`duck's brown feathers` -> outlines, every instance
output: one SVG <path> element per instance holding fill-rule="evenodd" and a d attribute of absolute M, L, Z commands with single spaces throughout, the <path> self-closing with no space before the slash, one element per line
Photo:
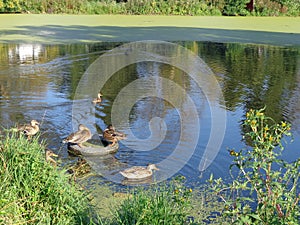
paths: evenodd
<path fill-rule="evenodd" d="M 45 158 L 47 162 L 49 162 L 54 166 L 56 166 L 57 163 L 56 162 L 52 157 L 51 159 L 51 156 L 56 157 L 57 157 L 59 156 L 55 154 L 52 150 L 48 149 L 45 151 Z"/>
<path fill-rule="evenodd" d="M 91 139 L 92 135 L 89 129 L 85 126 L 81 124 L 80 124 L 78 128 L 78 131 L 71 134 L 68 137 L 63 140 L 63 143 L 71 143 L 80 145 L 90 139 Z"/>
<path fill-rule="evenodd" d="M 94 104 L 99 103 L 103 102 L 102 101 L 101 95 L 102 97 L 103 95 L 99 92 L 97 96 L 98 97 L 92 100 L 94 101 L 92 101 Z"/>
<path fill-rule="evenodd" d="M 109 145 L 111 146 L 115 145 L 115 144 L 118 140 L 115 136 L 112 130 L 108 129 L 105 129 L 103 133 L 103 138 L 107 140 L 108 142 L 112 142 L 113 143 Z"/>
<path fill-rule="evenodd" d="M 123 171 L 120 171 L 120 174 L 124 176 L 126 179 L 137 180 L 146 179 L 152 176 L 153 172 L 153 170 L 159 170 L 156 166 L 155 164 L 149 164 L 147 167 L 135 166 L 132 167 Z"/>
<path fill-rule="evenodd" d="M 39 133 L 39 125 L 38 127 L 39 123 L 35 120 L 32 120 L 30 124 L 20 125 L 17 127 L 18 131 L 24 132 L 23 133 L 27 136 L 34 136 L 38 131 Z"/>
<path fill-rule="evenodd" d="M 121 140 L 126 139 L 126 135 L 125 134 L 121 132 L 117 132 L 114 127 L 110 124 L 103 132 L 103 138 L 107 140 L 108 142 L 112 142 L 111 146 L 112 146 L 119 140 Z"/>

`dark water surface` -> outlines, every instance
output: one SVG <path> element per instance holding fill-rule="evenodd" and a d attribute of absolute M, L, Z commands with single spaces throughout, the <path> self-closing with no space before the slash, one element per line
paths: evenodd
<path fill-rule="evenodd" d="M 99 105 L 92 106 L 93 110 L 85 115 L 90 118 L 89 128 L 95 133 L 101 133 L 109 123 L 113 123 L 120 131 L 128 132 L 126 124 L 115 124 L 112 117 L 113 103 L 122 95 L 117 114 L 127 118 L 130 130 L 134 136 L 129 135 L 128 139 L 120 143 L 120 149 L 115 155 L 104 159 L 90 159 L 95 170 L 104 176 L 104 180 L 120 181 L 119 170 L 132 165 L 145 165 L 150 162 L 159 164 L 161 169 L 157 174 L 162 177 L 169 171 L 186 176 L 190 183 L 203 182 L 213 172 L 217 176 L 227 177 L 231 158 L 228 153 L 228 148 L 240 149 L 247 147 L 243 139 L 244 134 L 241 125 L 246 111 L 252 108 L 260 108 L 266 106 L 266 114 L 277 121 L 286 120 L 291 123 L 295 141 L 287 144 L 283 157 L 291 162 L 300 156 L 300 47 L 278 47 L 262 45 L 198 42 L 177 42 L 182 46 L 202 58 L 214 74 L 222 91 L 224 100 L 210 98 L 190 75 L 173 65 L 156 62 L 155 57 L 152 62 L 142 62 L 131 64 L 115 72 L 102 88 L 103 102 Z M 74 130 L 74 103 L 82 107 L 82 113 L 95 96 L 92 90 L 90 96 L 85 97 L 85 104 L 76 98 L 77 87 L 86 70 L 101 55 L 123 43 L 102 43 L 100 44 L 78 44 L 62 45 L 0 44 L 0 123 L 4 128 L 35 119 L 41 122 L 41 132 L 49 147 L 59 154 L 62 165 L 75 161 L 75 157 L 69 155 L 66 147 L 60 141 Z M 224 139 L 221 130 L 219 134 L 222 141 L 215 160 L 203 171 L 199 170 L 199 165 L 207 147 L 213 127 L 212 116 L 213 110 L 223 110 L 226 114 Z M 155 96 L 145 96 L 129 106 L 126 100 L 138 93 L 147 93 L 155 88 Z M 164 84 L 160 78 L 165 78 L 175 83 L 174 85 Z M 143 80 L 142 85 L 130 86 L 136 80 Z M 171 163 L 169 167 L 160 162 L 167 158 Z M 124 112 L 130 107 L 129 116 Z M 180 144 L 178 152 L 173 150 Z M 217 129 L 220 121 L 215 121 Z M 199 133 L 194 130 L 199 127 Z M 102 71 L 98 71 L 100 78 Z M 183 116 L 187 121 L 182 121 Z M 181 136 L 184 131 L 186 136 Z"/>

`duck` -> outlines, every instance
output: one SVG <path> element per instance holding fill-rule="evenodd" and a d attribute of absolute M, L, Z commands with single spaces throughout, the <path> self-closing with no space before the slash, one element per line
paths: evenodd
<path fill-rule="evenodd" d="M 91 139 L 92 135 L 90 130 L 84 125 L 83 124 L 79 124 L 78 129 L 78 131 L 70 134 L 68 137 L 63 140 L 63 143 L 67 143 L 76 144 L 80 147 L 82 147 L 82 144 L 90 139 Z"/>
<path fill-rule="evenodd" d="M 130 168 L 126 169 L 122 171 L 120 171 L 120 173 L 125 179 L 132 180 L 140 180 L 147 179 L 151 177 L 153 173 L 153 170 L 159 170 L 156 166 L 155 164 L 150 164 L 146 167 L 138 166 L 134 166 Z"/>
<path fill-rule="evenodd" d="M 101 96 L 103 96 L 100 91 L 97 96 L 98 97 L 92 100 L 94 101 L 91 101 L 95 104 L 103 102 L 102 101 Z"/>
<path fill-rule="evenodd" d="M 23 132 L 28 138 L 29 140 L 31 136 L 33 136 L 39 132 L 39 122 L 38 122 L 35 120 L 31 120 L 30 124 L 20 125 L 17 127 L 17 130 Z"/>
<path fill-rule="evenodd" d="M 50 162 L 54 167 L 57 165 L 56 161 L 52 158 L 50 157 L 54 156 L 52 157 L 57 157 L 59 156 L 52 151 L 53 150 L 47 149 L 45 152 L 45 156 L 46 162 Z"/>
<path fill-rule="evenodd" d="M 117 139 L 120 140 L 126 139 L 126 135 L 123 133 L 115 130 L 115 128 L 110 124 L 109 123 L 108 129 L 110 129 L 110 130 Z"/>
<path fill-rule="evenodd" d="M 108 146 L 114 146 L 118 140 L 122 140 L 126 138 L 126 135 L 123 133 L 119 132 L 118 133 L 115 129 L 110 123 L 105 130 L 103 132 L 103 138 L 109 142 L 113 142 Z"/>

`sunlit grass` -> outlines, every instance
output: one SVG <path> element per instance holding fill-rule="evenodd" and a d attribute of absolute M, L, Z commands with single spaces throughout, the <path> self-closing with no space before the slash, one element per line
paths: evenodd
<path fill-rule="evenodd" d="M 141 224 L 149 224 L 153 225 L 164 224 L 184 224 L 188 219 L 188 210 L 190 206 L 190 197 L 193 190 L 188 188 L 183 184 L 181 176 L 166 184 L 154 184 L 147 188 L 137 188 L 132 191 L 132 195 L 128 195 L 127 199 L 124 200 L 120 206 L 112 211 L 113 215 L 113 220 L 110 224 L 122 225 Z"/>
<path fill-rule="evenodd" d="M 19 134 L 10 132 L 0 140 L 0 199 L 0 224 L 78 224 L 87 223 L 88 203 L 82 191 L 78 190 L 78 187 L 74 184 L 70 184 L 67 176 L 64 171 L 60 171 L 45 161 L 44 155 L 45 145 L 38 142 L 38 138 L 33 138 L 30 142 L 26 138 Z"/>

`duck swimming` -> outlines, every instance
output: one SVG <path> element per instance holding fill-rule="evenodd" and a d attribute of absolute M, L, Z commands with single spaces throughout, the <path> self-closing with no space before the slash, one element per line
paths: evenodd
<path fill-rule="evenodd" d="M 102 101 L 101 96 L 103 96 L 100 91 L 97 96 L 98 97 L 92 100 L 94 101 L 91 101 L 95 104 L 103 102 Z"/>
<path fill-rule="evenodd" d="M 30 137 L 35 135 L 38 131 L 39 133 L 39 125 L 38 127 L 39 123 L 35 120 L 31 120 L 30 124 L 21 125 L 17 127 L 18 131 L 20 131 L 24 133 L 28 138 L 29 140 L 30 138 Z"/>
<path fill-rule="evenodd" d="M 90 139 L 91 139 L 92 135 L 90 131 L 85 125 L 81 124 L 79 124 L 78 129 L 78 131 L 69 135 L 68 137 L 63 140 L 63 143 L 67 143 L 76 144 L 80 147 L 82 147 L 82 145 L 81 144 L 85 142 Z"/>
<path fill-rule="evenodd" d="M 113 142 L 108 146 L 114 146 L 115 144 L 118 140 L 122 140 L 126 138 L 125 134 L 120 132 L 117 132 L 114 127 L 110 124 L 103 132 L 103 138 L 107 140 L 109 142 Z"/>
<path fill-rule="evenodd" d="M 132 180 L 140 180 L 147 179 L 152 176 L 153 172 L 153 170 L 159 170 L 156 166 L 155 164 L 149 164 L 147 167 L 135 166 L 132 167 L 124 170 L 119 172 L 119 173 L 127 179 Z"/>

